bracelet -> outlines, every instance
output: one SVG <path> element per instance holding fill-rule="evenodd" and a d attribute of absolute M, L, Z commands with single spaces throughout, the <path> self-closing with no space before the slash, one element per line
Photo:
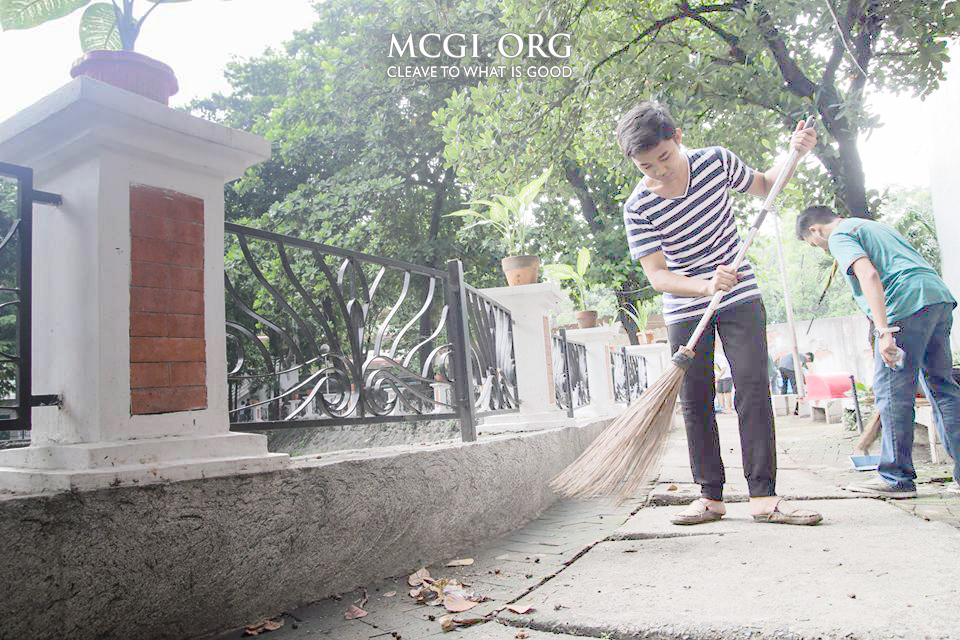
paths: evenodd
<path fill-rule="evenodd" d="M 878 328 L 874 328 L 873 333 L 874 337 L 879 338 L 886 334 L 890 334 L 895 333 L 900 331 L 900 326 L 889 326 L 891 327 Z"/>

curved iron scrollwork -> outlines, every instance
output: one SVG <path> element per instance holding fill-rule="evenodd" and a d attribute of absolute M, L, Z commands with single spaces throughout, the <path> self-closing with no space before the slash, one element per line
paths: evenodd
<path fill-rule="evenodd" d="M 475 402 L 478 413 L 518 410 L 519 404 L 512 332 L 512 322 L 510 314 L 506 309 L 488 298 L 471 286 L 465 286 L 470 324 L 470 339 L 475 385 L 478 389 Z"/>
<path fill-rule="evenodd" d="M 18 177 L 1 172 L 0 177 L 0 224 L 2 224 L 0 246 L 0 422 L 6 423 L 1 428 L 12 430 L 26 430 L 22 419 L 30 409 L 23 406 L 23 393 L 18 384 L 21 376 L 21 345 L 18 337 L 21 327 L 21 309 L 24 293 L 21 287 L 22 280 L 20 272 L 22 245 L 21 204 L 24 197 Z M 29 283 L 25 295 L 30 296 Z"/>
<path fill-rule="evenodd" d="M 571 417 L 575 409 L 588 405 L 590 401 L 590 392 L 587 371 L 587 353 L 584 345 L 567 340 L 565 330 L 561 329 L 559 335 L 552 335 L 552 355 L 553 373 L 556 401 L 559 407 L 566 410 Z"/>
<path fill-rule="evenodd" d="M 614 387 L 614 397 L 616 402 L 624 402 L 628 404 L 648 388 L 648 374 L 646 357 L 627 353 L 625 347 L 611 353 L 611 363 Z"/>
<path fill-rule="evenodd" d="M 453 360 L 461 358 L 470 363 L 473 382 L 471 412 L 517 408 L 510 315 L 474 290 L 468 295 L 469 359 L 466 339 L 460 344 L 448 336 L 450 283 L 448 272 L 328 246 L 227 223 L 225 270 L 227 301 L 227 342 L 231 424 L 257 429 L 462 417 Z"/>
<path fill-rule="evenodd" d="M 33 172 L 31 168 L 0 162 L 0 260 L 0 433 L 18 431 L 23 439 L 31 428 L 31 406 L 59 405 L 60 398 L 56 394 L 33 395 L 31 354 L 32 344 L 32 244 L 33 230 L 32 215 L 34 203 L 58 206 L 62 203 L 61 195 L 33 189 Z"/>

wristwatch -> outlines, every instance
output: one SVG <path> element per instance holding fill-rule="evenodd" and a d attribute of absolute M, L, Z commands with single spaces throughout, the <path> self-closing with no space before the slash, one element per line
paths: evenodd
<path fill-rule="evenodd" d="M 891 327 L 876 328 L 876 326 L 873 330 L 873 334 L 875 338 L 879 338 L 886 334 L 891 333 L 895 333 L 900 331 L 900 326 L 889 326 Z"/>

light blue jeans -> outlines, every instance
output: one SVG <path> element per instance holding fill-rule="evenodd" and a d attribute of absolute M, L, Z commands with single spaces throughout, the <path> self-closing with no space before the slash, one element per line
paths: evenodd
<path fill-rule="evenodd" d="M 952 377 L 952 362 L 949 339 L 952 322 L 952 304 L 942 303 L 925 307 L 916 313 L 893 324 L 901 328 L 895 335 L 898 346 L 906 352 L 904 368 L 896 371 L 886 367 L 880 353 L 875 349 L 875 377 L 873 387 L 882 427 L 882 447 L 878 472 L 885 479 L 899 488 L 914 489 L 916 476 L 912 460 L 914 432 L 914 403 L 919 375 L 922 379 L 941 437 L 948 452 L 954 460 L 954 481 L 960 479 L 960 465 L 957 461 L 960 450 L 960 386 Z"/>

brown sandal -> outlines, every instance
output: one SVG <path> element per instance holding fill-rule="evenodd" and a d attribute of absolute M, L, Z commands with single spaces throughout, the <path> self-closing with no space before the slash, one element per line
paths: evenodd
<path fill-rule="evenodd" d="M 695 525 L 718 520 L 722 518 L 724 514 L 709 510 L 705 502 L 701 498 L 693 502 L 684 510 L 674 515 L 671 519 L 671 523 L 678 525 Z"/>
<path fill-rule="evenodd" d="M 784 503 L 782 499 L 775 506 L 773 512 L 766 514 L 758 514 L 753 516 L 754 520 L 758 522 L 762 522 L 799 525 L 816 525 L 822 521 L 822 515 L 812 510 L 796 508 L 786 513 L 780 509 L 780 505 Z"/>

